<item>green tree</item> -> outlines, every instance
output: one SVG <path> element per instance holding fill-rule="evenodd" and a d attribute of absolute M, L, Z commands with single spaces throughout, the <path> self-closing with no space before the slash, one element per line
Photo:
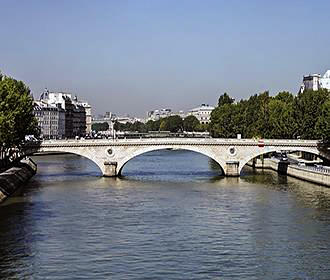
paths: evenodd
<path fill-rule="evenodd" d="M 22 81 L 18 81 L 10 77 L 2 76 L 0 73 L 0 144 L 3 151 L 16 149 L 16 151 L 20 151 L 25 143 L 25 135 L 33 135 L 38 136 L 39 134 L 38 124 L 33 112 L 33 99 L 28 88 Z"/>
<path fill-rule="evenodd" d="M 129 125 L 131 124 L 127 123 L 121 123 L 117 121 L 115 121 L 114 125 L 114 129 L 117 131 L 125 131 L 129 130 Z"/>
<path fill-rule="evenodd" d="M 160 129 L 160 120 L 154 121 L 153 120 L 149 120 L 146 124 L 145 127 L 146 125 L 146 130 L 149 131 L 159 131 Z"/>
<path fill-rule="evenodd" d="M 199 122 L 197 118 L 195 116 L 191 115 L 189 116 L 187 116 L 183 121 L 183 127 L 185 131 L 187 131 L 191 132 L 196 130 L 199 124 Z"/>
<path fill-rule="evenodd" d="M 218 103 L 218 107 L 220 107 L 226 104 L 230 104 L 234 103 L 234 99 L 232 98 L 225 92 L 224 94 L 219 97 Z"/>
<path fill-rule="evenodd" d="M 161 118 L 160 125 L 160 131 L 167 131 L 169 130 L 169 126 L 168 123 L 167 118 L 163 118 L 162 120 Z"/>
<path fill-rule="evenodd" d="M 109 128 L 109 124 L 106 122 L 102 122 L 104 123 L 96 123 L 92 124 L 92 130 L 97 132 L 100 131 L 107 131 Z"/>
<path fill-rule="evenodd" d="M 147 132 L 147 128 L 146 128 L 145 124 L 141 123 L 143 122 L 135 121 L 137 122 L 132 123 L 130 127 L 130 131 L 136 131 L 140 133 L 144 133 Z"/>
<path fill-rule="evenodd" d="M 237 126 L 235 122 L 235 116 L 237 113 L 237 106 L 234 104 L 230 104 L 228 103 L 214 109 L 211 114 L 210 132 L 212 137 L 229 138 L 231 138 L 236 137 L 236 133 L 238 133 L 237 128 Z"/>
<path fill-rule="evenodd" d="M 213 137 L 234 137 L 239 133 L 246 138 L 260 137 L 265 138 L 281 138 L 290 139 L 299 136 L 304 139 L 322 139 L 329 142 L 329 106 L 330 92 L 324 89 L 316 91 L 306 91 L 295 96 L 288 92 L 280 92 L 274 97 L 270 97 L 268 91 L 250 96 L 247 100 L 242 100 L 236 103 L 226 94 L 220 96 L 218 106 L 212 111 L 211 115 L 210 132 Z"/>
<path fill-rule="evenodd" d="M 285 99 L 277 98 L 277 96 L 269 102 L 269 124 L 268 131 L 269 138 L 287 139 L 291 139 L 296 137 L 296 123 L 294 115 L 293 98 Z"/>
<path fill-rule="evenodd" d="M 195 130 L 198 132 L 207 132 L 209 129 L 209 125 L 207 124 L 203 124 L 199 123 L 196 127 Z"/>
<path fill-rule="evenodd" d="M 321 109 L 326 101 L 329 100 L 329 92 L 326 90 L 320 90 L 316 91 L 308 90 L 298 94 L 297 98 L 295 99 L 294 108 L 295 116 L 297 123 L 297 131 L 299 136 L 304 139 L 316 139 L 319 137 L 319 133 L 317 133 L 316 124 L 317 123 L 322 111 Z"/>
<path fill-rule="evenodd" d="M 318 119 L 316 123 L 316 132 L 317 136 L 329 145 L 330 143 L 330 101 L 329 99 L 322 105 L 320 114 Z"/>
<path fill-rule="evenodd" d="M 266 92 L 259 94 L 257 99 L 258 103 L 257 102 L 258 107 L 258 111 L 256 112 L 258 116 L 256 126 L 255 126 L 257 133 L 258 134 L 253 136 L 255 136 L 259 135 L 263 138 L 270 138 L 269 123 L 269 103 L 271 99 L 267 90 Z"/>
<path fill-rule="evenodd" d="M 170 116 L 162 119 L 160 125 L 160 130 L 165 131 L 169 131 L 175 133 L 183 130 L 183 121 L 181 117 L 177 115 L 173 115 L 175 116 Z"/>
<path fill-rule="evenodd" d="M 284 91 L 283 92 L 279 92 L 274 98 L 274 99 L 284 102 L 288 103 L 292 103 L 294 102 L 294 98 L 295 98 L 290 92 Z"/>

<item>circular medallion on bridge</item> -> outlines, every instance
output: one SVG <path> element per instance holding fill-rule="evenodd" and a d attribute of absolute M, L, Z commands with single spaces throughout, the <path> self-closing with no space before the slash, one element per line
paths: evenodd
<path fill-rule="evenodd" d="M 233 156 L 236 154 L 236 150 L 235 147 L 231 146 L 230 146 L 228 150 L 230 155 Z"/>
<path fill-rule="evenodd" d="M 112 148 L 109 148 L 107 151 L 108 154 L 112 156 L 113 155 L 113 151 Z"/>

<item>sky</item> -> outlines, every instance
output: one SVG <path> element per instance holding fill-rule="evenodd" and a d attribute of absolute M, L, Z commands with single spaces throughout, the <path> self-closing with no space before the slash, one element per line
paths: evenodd
<path fill-rule="evenodd" d="M 114 1 L 54 0 L 0 0 L 0 69 L 2 73 L 23 81 L 29 86 L 36 99 L 46 86 L 51 91 L 71 92 L 92 105 L 93 114 L 102 114 L 108 111 L 122 115 L 145 117 L 147 111 L 160 108 L 171 108 L 175 111 L 191 109 L 203 103 L 215 105 L 220 95 L 226 92 L 237 100 L 268 90 L 272 96 L 284 89 L 297 94 L 304 75 L 311 73 L 323 73 L 330 68 L 330 1 L 302 1 L 211 0 L 120 0 Z"/>

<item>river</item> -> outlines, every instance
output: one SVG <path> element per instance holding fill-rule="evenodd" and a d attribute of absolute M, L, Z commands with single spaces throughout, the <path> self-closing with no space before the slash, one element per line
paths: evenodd
<path fill-rule="evenodd" d="M 272 171 L 262 172 L 244 168 L 241 178 L 226 178 L 220 175 L 220 168 L 205 156 L 193 152 L 164 150 L 141 155 L 128 162 L 124 169 L 122 178 L 103 178 L 95 164 L 84 158 L 73 155 L 38 156 L 34 158 L 38 164 L 38 173 L 29 183 L 19 196 L 10 199 L 0 206 L 0 279 L 330 279 L 330 189 L 280 175 Z"/>

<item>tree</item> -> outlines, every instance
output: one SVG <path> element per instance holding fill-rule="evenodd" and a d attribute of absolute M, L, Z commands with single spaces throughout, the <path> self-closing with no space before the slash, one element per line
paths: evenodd
<path fill-rule="evenodd" d="M 322 139 L 326 142 L 330 142 L 329 113 L 330 92 L 323 89 L 316 91 L 309 90 L 299 93 L 297 97 L 288 92 L 280 92 L 274 97 L 270 97 L 267 91 L 263 93 L 250 96 L 247 100 L 242 100 L 236 103 L 226 94 L 219 97 L 219 106 L 214 109 L 211 114 L 210 132 L 213 137 L 234 137 L 238 133 L 247 138 L 259 137 L 266 138 L 280 138 L 291 139 L 299 136 L 304 139 Z"/>
<path fill-rule="evenodd" d="M 316 124 L 316 133 L 318 137 L 319 138 L 320 138 L 326 143 L 329 145 L 330 143 L 330 100 L 327 100 L 323 105 L 321 108 L 321 112 Z"/>
<path fill-rule="evenodd" d="M 235 116 L 237 112 L 237 108 L 235 104 L 230 104 L 228 103 L 214 109 L 211 114 L 210 132 L 212 136 L 212 137 L 231 138 L 236 137 L 237 130 L 235 129 L 236 125 L 234 121 L 235 120 Z"/>
<path fill-rule="evenodd" d="M 185 131 L 190 131 L 188 132 L 194 131 L 196 130 L 199 124 L 199 122 L 197 118 L 195 116 L 191 115 L 189 116 L 187 116 L 183 121 L 183 127 Z"/>
<path fill-rule="evenodd" d="M 175 133 L 183 130 L 183 121 L 181 117 L 177 115 L 173 115 L 175 116 L 170 116 L 162 119 L 160 125 L 160 130 L 165 131 L 169 131 Z"/>
<path fill-rule="evenodd" d="M 234 103 L 234 99 L 232 98 L 225 92 L 224 94 L 219 97 L 218 103 L 218 107 L 220 107 L 226 104 L 230 104 Z"/>
<path fill-rule="evenodd" d="M 284 102 L 289 103 L 293 103 L 295 97 L 289 92 L 285 91 L 281 92 L 279 92 L 274 98 L 274 99 Z"/>
<path fill-rule="evenodd" d="M 277 98 L 277 96 L 269 102 L 269 128 L 268 126 L 269 134 L 269 138 L 290 139 L 296 137 L 296 124 L 294 114 L 293 102 L 293 98 L 287 99 Z"/>
<path fill-rule="evenodd" d="M 255 130 L 257 133 L 251 137 L 258 136 L 259 136 L 263 138 L 270 138 L 269 125 L 269 102 L 271 99 L 268 91 L 266 91 L 258 95 L 257 100 L 257 111 L 254 113 L 258 115 L 257 120 L 255 124 Z"/>
<path fill-rule="evenodd" d="M 144 133 L 148 131 L 147 130 L 145 124 L 144 124 L 141 122 L 137 121 L 131 124 L 130 125 L 130 129 L 128 130 L 132 131 L 136 131 L 140 133 Z"/>
<path fill-rule="evenodd" d="M 199 123 L 196 127 L 195 130 L 198 132 L 207 132 L 209 129 L 209 125 L 207 124 L 203 124 Z"/>
<path fill-rule="evenodd" d="M 297 98 L 295 100 L 294 107 L 295 117 L 298 125 L 297 126 L 298 135 L 304 139 L 317 139 L 319 136 L 316 130 L 316 123 L 317 123 L 322 111 L 321 109 L 326 101 L 329 100 L 329 91 L 321 89 L 317 91 L 307 90 L 303 92 L 298 94 Z"/>
<path fill-rule="evenodd" d="M 33 135 L 38 136 L 39 134 L 38 124 L 33 112 L 33 99 L 28 88 L 22 81 L 18 81 L 12 78 L 0 75 L 0 143 L 2 151 L 11 150 L 21 151 L 22 148 L 25 143 L 25 135 Z"/>
<path fill-rule="evenodd" d="M 262 93 L 253 95 L 246 100 L 242 100 L 236 103 L 226 94 L 220 96 L 219 101 L 220 106 L 216 107 L 213 111 L 211 115 L 210 132 L 213 137 L 236 137 L 237 134 L 241 134 L 243 137 L 250 138 L 258 137 L 267 138 L 293 138 L 297 133 L 297 128 L 294 111 L 294 106 L 295 98 L 290 92 L 281 92 L 274 97 L 270 97 L 268 91 Z"/>
<path fill-rule="evenodd" d="M 160 120 L 155 121 L 151 120 L 150 120 L 144 125 L 146 126 L 146 130 L 149 131 L 159 131 L 160 129 L 160 122 L 161 124 Z"/>
<path fill-rule="evenodd" d="M 163 118 L 160 123 L 160 131 L 168 131 L 169 129 L 168 122 L 166 118 Z"/>
<path fill-rule="evenodd" d="M 109 124 L 106 122 L 102 122 L 104 123 L 96 123 L 92 124 L 92 130 L 97 132 L 100 131 L 107 131 L 109 128 Z"/>

